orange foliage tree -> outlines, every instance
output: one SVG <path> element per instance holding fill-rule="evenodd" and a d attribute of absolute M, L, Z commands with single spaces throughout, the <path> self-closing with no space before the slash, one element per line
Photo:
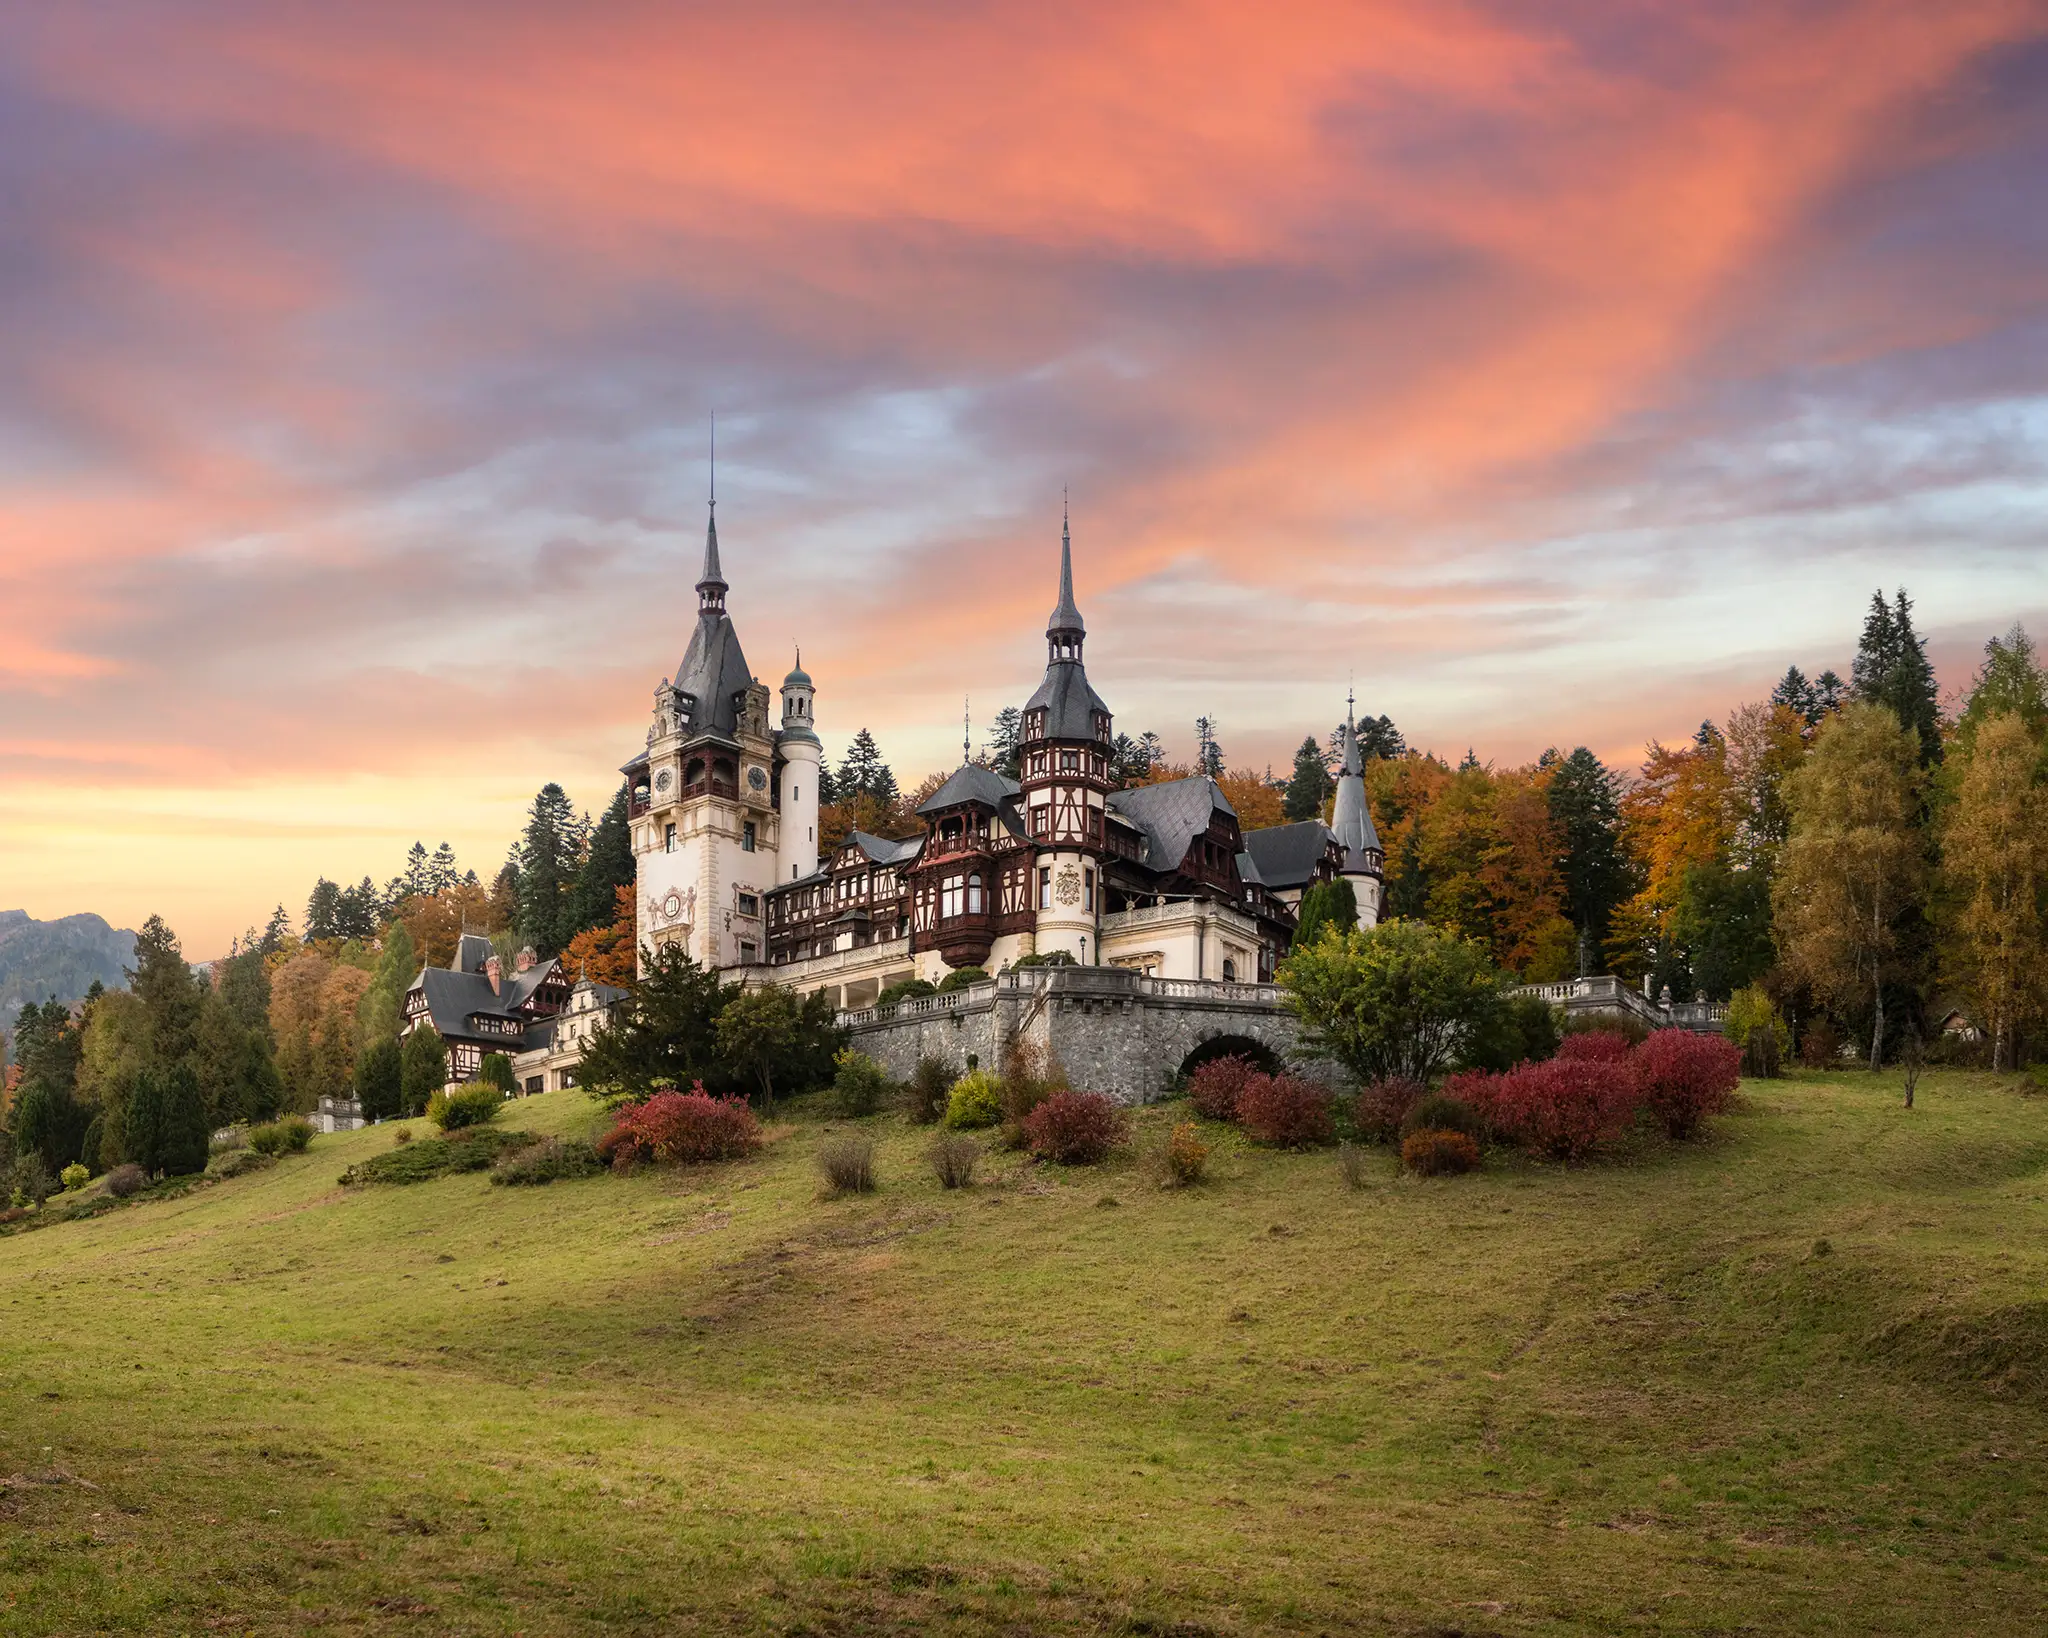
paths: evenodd
<path fill-rule="evenodd" d="M 573 978 L 586 976 L 596 983 L 629 988 L 636 982 L 637 966 L 635 889 L 628 884 L 615 888 L 615 912 L 612 921 L 580 932 L 561 954 L 563 970 Z"/>

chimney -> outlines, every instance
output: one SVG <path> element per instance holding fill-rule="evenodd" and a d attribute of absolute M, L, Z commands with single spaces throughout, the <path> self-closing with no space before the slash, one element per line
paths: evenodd
<path fill-rule="evenodd" d="M 485 961 L 485 971 L 495 996 L 502 993 L 502 965 L 500 957 L 494 953 Z"/>
<path fill-rule="evenodd" d="M 531 944 L 520 948 L 516 956 L 516 971 L 522 974 L 527 972 L 534 967 L 537 961 L 537 954 Z"/>

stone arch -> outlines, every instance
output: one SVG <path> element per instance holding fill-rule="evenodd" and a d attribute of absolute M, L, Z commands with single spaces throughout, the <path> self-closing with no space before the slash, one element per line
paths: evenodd
<path fill-rule="evenodd" d="M 1182 1059 L 1177 1073 L 1184 1078 L 1205 1063 L 1217 1058 L 1236 1055 L 1245 1057 L 1267 1074 L 1278 1073 L 1284 1066 L 1284 1059 L 1271 1045 L 1250 1035 L 1225 1032 L 1219 1032 L 1207 1036 L 1196 1044 Z"/>

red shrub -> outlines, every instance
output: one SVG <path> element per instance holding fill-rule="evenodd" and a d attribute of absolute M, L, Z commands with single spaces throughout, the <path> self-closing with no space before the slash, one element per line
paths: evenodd
<path fill-rule="evenodd" d="M 1198 1113 L 1208 1118 L 1229 1121 L 1237 1119 L 1238 1100 L 1244 1087 L 1253 1080 L 1264 1078 L 1262 1073 L 1250 1059 L 1242 1056 L 1227 1056 L 1210 1060 L 1200 1065 L 1192 1072 L 1189 1082 L 1190 1101 Z"/>
<path fill-rule="evenodd" d="M 1500 1116 L 1502 1086 L 1508 1078 L 1506 1073 L 1482 1070 L 1471 1070 L 1447 1076 L 1440 1090 L 1440 1096 L 1462 1104 L 1476 1115 L 1486 1135 L 1506 1135 Z"/>
<path fill-rule="evenodd" d="M 1408 1135 L 1401 1144 L 1401 1160 L 1407 1169 L 1423 1176 L 1454 1175 L 1469 1172 L 1477 1168 L 1480 1162 L 1478 1146 L 1471 1137 L 1461 1132 L 1423 1128 Z"/>
<path fill-rule="evenodd" d="M 1572 1061 L 1619 1062 L 1627 1059 L 1632 1049 L 1628 1036 L 1618 1031 L 1606 1030 L 1588 1030 L 1564 1035 L 1555 1058 Z"/>
<path fill-rule="evenodd" d="M 1741 1070 L 1742 1050 L 1724 1037 L 1701 1035 L 1685 1029 L 1665 1029 L 1652 1034 L 1634 1050 L 1633 1064 L 1640 1087 L 1642 1104 L 1660 1120 L 1671 1139 L 1691 1137 L 1705 1116 L 1723 1111 L 1737 1087 Z"/>
<path fill-rule="evenodd" d="M 763 1140 L 758 1122 L 743 1097 L 713 1098 L 697 1082 L 689 1093 L 664 1091 L 619 1111 L 616 1125 L 597 1145 L 599 1155 L 621 1171 L 649 1158 L 664 1164 L 681 1164 L 739 1158 L 759 1148 Z"/>
<path fill-rule="evenodd" d="M 1408 1113 L 1426 1094 L 1426 1087 L 1411 1080 L 1391 1079 L 1368 1084 L 1360 1090 L 1355 1109 L 1355 1124 L 1361 1136 L 1374 1141 L 1385 1141 L 1395 1137 Z"/>
<path fill-rule="evenodd" d="M 1054 1092 L 1022 1118 L 1021 1126 L 1028 1147 L 1036 1156 L 1066 1164 L 1090 1164 L 1098 1161 L 1127 1137 L 1129 1119 L 1117 1105 L 1102 1094 L 1065 1090 Z"/>
<path fill-rule="evenodd" d="M 1616 1135 L 1631 1122 L 1639 1102 L 1637 1081 L 1631 1063 L 1561 1057 L 1544 1062 L 1523 1064 L 1499 1078 L 1485 1091 L 1489 1101 L 1484 1111 L 1493 1130 L 1504 1138 L 1555 1159 L 1574 1161 L 1584 1158 L 1598 1143 Z"/>
<path fill-rule="evenodd" d="M 1330 1142 L 1334 1135 L 1331 1093 L 1320 1085 L 1289 1075 L 1256 1076 L 1238 1092 L 1237 1119 L 1245 1133 L 1256 1142 L 1274 1147 L 1306 1148 Z"/>

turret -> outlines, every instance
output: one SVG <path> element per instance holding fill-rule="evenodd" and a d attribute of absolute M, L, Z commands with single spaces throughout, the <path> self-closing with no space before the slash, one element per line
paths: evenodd
<path fill-rule="evenodd" d="M 818 854 L 819 791 L 822 768 L 822 747 L 816 735 L 813 718 L 814 684 L 802 667 L 799 652 L 796 665 L 781 684 L 782 718 L 777 744 L 783 759 L 781 771 L 780 879 L 797 880 L 816 869 Z"/>
<path fill-rule="evenodd" d="M 1344 861 L 1339 874 L 1353 886 L 1359 927 L 1373 927 L 1379 918 L 1383 885 L 1383 851 L 1369 810 L 1362 773 L 1362 764 L 1353 717 L 1354 701 L 1347 695 L 1347 718 L 1341 733 L 1342 759 L 1336 789 L 1331 828 L 1344 850 Z"/>

